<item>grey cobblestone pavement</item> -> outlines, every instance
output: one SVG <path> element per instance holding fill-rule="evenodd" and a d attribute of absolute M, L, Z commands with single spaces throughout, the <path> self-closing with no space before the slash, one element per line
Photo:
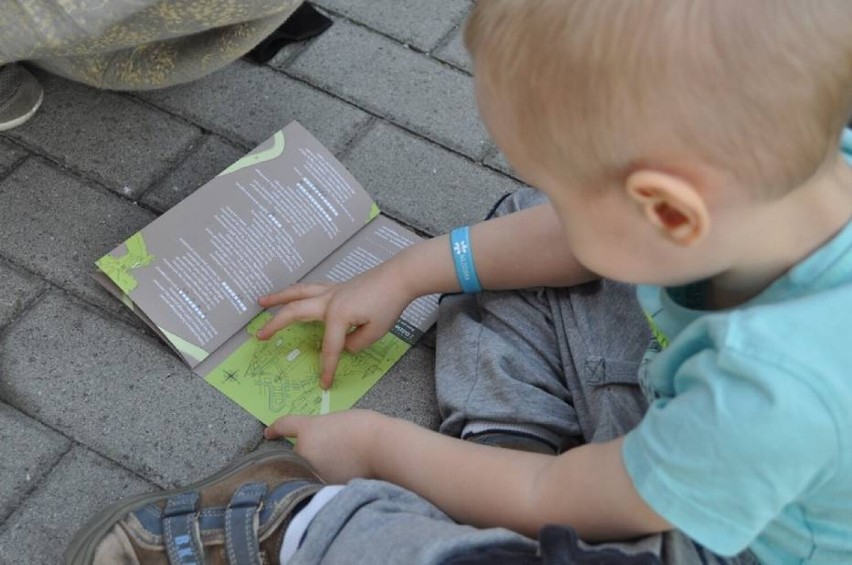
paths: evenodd
<path fill-rule="evenodd" d="M 132 493 L 182 484 L 209 473 L 260 443 L 261 424 L 189 371 L 160 341 L 90 278 L 94 261 L 295 118 L 332 150 L 370 192 L 384 212 L 427 236 L 482 218 L 499 196 L 520 186 L 488 138 L 475 109 L 469 60 L 461 44 L 460 27 L 472 3 L 468 0 L 323 0 L 315 2 L 336 20 L 331 29 L 314 41 L 289 47 L 263 67 L 242 60 L 201 81 L 161 91 L 122 93 L 99 91 L 36 71 L 46 91 L 44 105 L 31 121 L 0 136 L 0 563 L 57 563 L 71 535 L 96 509 Z M 432 376 L 434 352 L 428 335 L 358 404 L 433 428 L 438 422 Z"/>

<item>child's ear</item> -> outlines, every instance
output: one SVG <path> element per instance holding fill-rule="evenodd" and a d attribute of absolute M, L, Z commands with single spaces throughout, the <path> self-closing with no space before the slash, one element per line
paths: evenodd
<path fill-rule="evenodd" d="M 681 246 L 691 246 L 702 240 L 709 231 L 710 221 L 706 203 L 694 185 L 678 176 L 654 170 L 644 169 L 631 173 L 625 181 L 626 193 L 641 206 L 646 217 L 667 239 Z"/>

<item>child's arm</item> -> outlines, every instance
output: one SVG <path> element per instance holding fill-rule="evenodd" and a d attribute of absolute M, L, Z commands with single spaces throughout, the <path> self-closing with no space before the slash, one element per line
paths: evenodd
<path fill-rule="evenodd" d="M 342 483 L 359 476 L 386 480 L 411 490 L 430 501 L 457 521 L 479 527 L 505 527 L 535 538 L 543 525 L 557 523 L 570 525 L 586 541 L 623 539 L 668 530 L 672 527 L 651 509 L 638 495 L 622 463 L 621 451 L 622 439 L 577 447 L 556 457 L 483 446 L 448 437 L 407 422 L 364 411 L 351 411 L 320 417 L 288 417 L 278 420 L 267 432 L 267 437 L 298 436 L 297 451 L 307 458 L 327 481 Z"/>
<path fill-rule="evenodd" d="M 285 305 L 268 324 L 259 331 L 258 338 L 265 339 L 293 322 L 323 320 L 326 325 L 322 353 L 323 374 L 321 380 L 324 386 L 330 386 L 341 350 L 357 351 L 370 345 L 390 329 L 406 306 L 417 297 L 428 294 L 459 291 L 448 235 L 444 235 L 409 247 L 387 262 L 340 285 L 307 284 L 293 286 L 260 299 L 259 304 L 264 307 Z M 484 288 L 503 289 L 539 286 L 567 286 L 592 280 L 594 275 L 577 262 L 572 255 L 558 219 L 549 203 L 477 224 L 471 228 L 471 245 L 479 278 Z"/>

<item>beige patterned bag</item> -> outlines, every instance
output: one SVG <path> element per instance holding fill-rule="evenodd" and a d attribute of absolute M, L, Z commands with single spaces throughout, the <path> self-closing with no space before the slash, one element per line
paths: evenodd
<path fill-rule="evenodd" d="M 53 73 L 100 88 L 119 90 L 137 90 L 159 88 L 197 79 L 229 64 L 249 51 L 285 21 L 304 0 L 22 0 L 0 0 L 0 64 L 24 60 L 29 61 Z"/>

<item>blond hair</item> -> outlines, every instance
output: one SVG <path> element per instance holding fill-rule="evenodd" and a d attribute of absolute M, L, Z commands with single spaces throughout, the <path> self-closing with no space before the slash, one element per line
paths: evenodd
<path fill-rule="evenodd" d="M 624 175 L 645 160 L 687 154 L 734 175 L 738 180 L 774 194 L 784 193 L 806 181 L 837 148 L 840 132 L 852 113 L 852 0 L 479 0 L 465 29 L 465 42 L 476 63 L 476 72 L 498 99 L 526 156 L 582 181 L 599 180 L 601 175 Z"/>

